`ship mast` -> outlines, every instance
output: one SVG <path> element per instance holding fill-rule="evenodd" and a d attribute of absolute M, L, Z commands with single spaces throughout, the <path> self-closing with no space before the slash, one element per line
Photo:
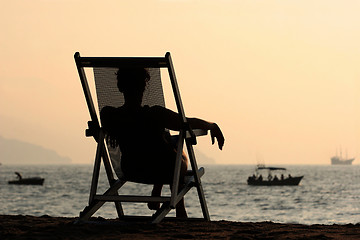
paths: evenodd
<path fill-rule="evenodd" d="M 338 160 L 343 160 L 342 155 L 342 148 L 340 144 L 340 159 Z"/>

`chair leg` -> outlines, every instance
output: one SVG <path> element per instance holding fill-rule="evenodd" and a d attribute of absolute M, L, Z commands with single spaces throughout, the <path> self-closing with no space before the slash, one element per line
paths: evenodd
<path fill-rule="evenodd" d="M 208 210 L 206 201 L 200 178 L 197 170 L 198 168 L 195 158 L 194 150 L 192 144 L 188 141 L 186 141 L 186 144 L 192 169 L 194 172 L 194 177 L 195 183 L 197 190 L 200 203 L 202 210 L 203 216 L 206 221 L 210 221 L 210 216 Z"/>
<path fill-rule="evenodd" d="M 200 184 L 196 186 L 199 198 L 199 199 L 201 206 L 203 214 L 203 216 L 206 221 L 210 221 L 210 218 L 206 202 L 204 192 L 201 184 Z"/>
<path fill-rule="evenodd" d="M 160 223 L 171 210 L 170 204 L 171 203 L 167 202 L 163 204 L 162 204 L 161 208 L 155 212 L 156 213 L 152 216 L 152 220 L 151 223 Z"/>
<path fill-rule="evenodd" d="M 176 156 L 174 172 L 173 177 L 172 187 L 171 192 L 171 199 L 170 206 L 173 208 L 175 208 L 176 204 L 175 200 L 178 193 L 179 184 L 180 174 L 180 170 L 181 166 L 183 149 L 184 139 L 185 134 L 183 130 L 181 130 L 179 136 L 177 146 L 177 152 Z"/>
<path fill-rule="evenodd" d="M 94 164 L 92 181 L 90 190 L 89 203 L 90 205 L 92 201 L 93 203 L 93 199 L 94 195 L 96 195 L 99 177 L 100 172 L 101 158 L 103 150 L 103 145 L 104 143 L 103 138 L 103 134 L 100 134 L 100 137 L 99 142 L 97 146 L 96 154 Z"/>
<path fill-rule="evenodd" d="M 115 180 L 110 163 L 110 161 L 108 155 L 106 151 L 105 145 L 104 144 L 102 152 L 103 154 L 103 161 L 106 173 L 110 186 L 112 186 L 116 180 Z M 123 216 L 124 216 L 124 214 L 121 202 L 114 202 L 117 213 L 119 218 Z M 118 195 L 118 193 L 117 191 L 113 194 Z"/>
<path fill-rule="evenodd" d="M 105 201 L 102 201 L 94 200 L 81 212 L 80 213 L 80 220 L 87 220 L 100 208 L 101 208 Z M 125 183 L 125 181 L 118 180 L 102 195 L 114 195 L 114 193 L 117 193 L 118 189 L 122 187 Z M 119 215 L 122 216 L 124 215 Z"/>

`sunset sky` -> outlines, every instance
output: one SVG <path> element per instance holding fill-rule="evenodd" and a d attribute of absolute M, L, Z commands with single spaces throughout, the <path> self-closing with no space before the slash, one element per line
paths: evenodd
<path fill-rule="evenodd" d="M 0 17 L 0 136 L 33 143 L 54 150 L 61 155 L 70 157 L 73 163 L 93 163 L 96 144 L 93 139 L 85 137 L 84 132 L 89 116 L 73 57 L 77 50 L 83 56 L 164 56 L 167 51 L 171 52 L 187 116 L 195 116 L 218 123 L 222 129 L 226 140 L 223 152 L 211 145 L 210 136 L 200 138 L 197 148 L 220 164 L 256 164 L 260 161 L 267 164 L 329 164 L 331 156 L 342 147 L 343 156 L 358 157 L 353 164 L 360 164 L 360 1 L 314 0 L 153 0 L 131 1 L 56 0 L 8 1 L 1 0 Z"/>

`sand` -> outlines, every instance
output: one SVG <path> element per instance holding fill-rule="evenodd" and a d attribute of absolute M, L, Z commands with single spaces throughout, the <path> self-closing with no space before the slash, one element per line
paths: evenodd
<path fill-rule="evenodd" d="M 336 225 L 315 225 L 283 224 L 268 222 L 253 223 L 249 222 L 213 221 L 209 222 L 197 221 L 182 221 L 178 220 L 174 221 L 168 220 L 158 224 L 150 224 L 143 222 L 125 222 L 114 219 L 112 220 L 99 218 L 93 219 L 96 223 L 90 223 L 74 224 L 76 218 L 55 217 L 45 216 L 37 217 L 33 216 L 13 215 L 0 215 L 0 239 L 5 240 L 9 239 L 13 240 L 20 239 L 45 239 L 96 239 L 100 240 L 107 239 L 130 239 L 134 240 L 141 239 L 229 239 L 321 239 L 360 239 L 360 223 L 356 224 Z"/>

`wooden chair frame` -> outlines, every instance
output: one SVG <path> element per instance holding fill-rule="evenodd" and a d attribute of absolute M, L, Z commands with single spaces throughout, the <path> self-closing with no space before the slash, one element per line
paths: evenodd
<path fill-rule="evenodd" d="M 192 130 L 187 122 L 172 62 L 170 52 L 166 53 L 165 57 L 81 57 L 77 51 L 74 56 L 80 79 L 91 119 L 88 123 L 89 127 L 86 131 L 86 136 L 92 136 L 97 142 L 97 147 L 95 159 L 89 199 L 89 204 L 80 214 L 79 221 L 87 220 L 106 202 L 114 202 L 117 213 L 119 218 L 125 218 L 121 202 L 158 202 L 162 203 L 161 208 L 152 215 L 151 220 L 152 223 L 159 223 L 176 205 L 192 187 L 196 187 L 203 215 L 204 221 L 210 221 L 210 218 L 200 178 L 205 173 L 203 168 L 198 169 L 193 148 L 196 143 L 196 130 Z M 103 131 L 100 126 L 99 121 L 94 105 L 84 68 L 105 67 L 110 67 L 115 68 L 121 66 L 126 66 L 150 68 L 167 68 L 178 112 L 182 122 L 183 126 L 179 134 L 177 148 L 177 154 L 174 172 L 173 185 L 170 197 L 160 196 L 161 197 L 128 195 L 119 195 L 118 190 L 127 182 L 120 179 L 115 179 L 110 162 L 108 153 L 105 142 L 105 136 Z M 187 180 L 183 188 L 179 190 L 179 182 L 181 161 L 184 144 L 186 145 L 189 159 L 191 166 L 192 174 Z M 99 177 L 101 161 L 103 162 L 110 187 L 104 194 L 97 194 L 97 189 Z"/>

